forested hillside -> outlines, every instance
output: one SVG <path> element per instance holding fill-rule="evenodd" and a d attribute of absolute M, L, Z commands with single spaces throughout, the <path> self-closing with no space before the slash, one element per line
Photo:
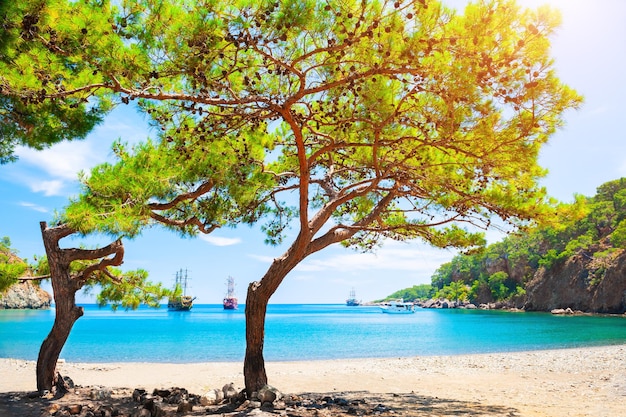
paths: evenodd
<path fill-rule="evenodd" d="M 588 311 L 611 312 L 623 312 L 626 308 L 626 256 L 623 251 L 626 246 L 626 177 L 600 185 L 594 197 L 577 196 L 573 203 L 559 205 L 554 220 L 550 225 L 534 228 L 511 235 L 475 254 L 455 256 L 450 263 L 442 264 L 432 276 L 432 297 L 456 300 L 465 300 L 477 304 L 495 302 L 504 302 L 511 306 L 522 307 L 531 310 L 544 310 L 569 307 Z M 399 291 L 391 296 L 410 295 L 408 289 Z"/>
<path fill-rule="evenodd" d="M 23 275 L 28 268 L 28 265 L 16 255 L 15 251 L 11 247 L 11 243 L 9 237 L 3 237 L 0 241 L 0 293 L 13 284 L 17 282 L 17 278 Z"/>

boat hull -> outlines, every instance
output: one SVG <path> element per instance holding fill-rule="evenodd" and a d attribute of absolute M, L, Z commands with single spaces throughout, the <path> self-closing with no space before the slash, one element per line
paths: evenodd
<path fill-rule="evenodd" d="M 223 300 L 223 308 L 226 310 L 234 310 L 238 308 L 238 302 L 236 298 L 230 297 L 228 297 Z"/>
<path fill-rule="evenodd" d="M 381 307 L 383 313 L 390 314 L 412 314 L 416 312 L 413 310 L 398 310 L 386 308 L 383 308 Z"/>
<path fill-rule="evenodd" d="M 388 303 L 379 306 L 383 313 L 392 314 L 412 314 L 415 312 L 413 303 L 401 301 L 392 301 Z"/>
<path fill-rule="evenodd" d="M 190 311 L 193 306 L 193 302 L 194 298 L 187 296 L 178 297 L 173 299 L 168 299 L 168 310 L 173 311 Z"/>

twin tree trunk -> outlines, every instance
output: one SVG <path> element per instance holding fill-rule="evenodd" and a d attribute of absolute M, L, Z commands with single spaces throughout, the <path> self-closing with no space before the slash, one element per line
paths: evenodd
<path fill-rule="evenodd" d="M 50 271 L 50 276 L 55 304 L 55 319 L 52 329 L 40 347 L 36 369 L 37 390 L 41 393 L 45 391 L 51 391 L 56 383 L 56 367 L 59 356 L 66 342 L 74 324 L 83 314 L 83 308 L 76 305 L 75 300 L 75 294 L 83 285 L 86 280 L 93 272 L 104 269 L 108 266 L 121 265 L 123 256 L 123 245 L 119 240 L 103 248 L 93 250 L 73 249 L 60 249 L 59 240 L 74 233 L 72 229 L 65 225 L 61 225 L 49 228 L 45 222 L 41 222 L 40 225 Z M 109 256 L 114 254 L 113 258 L 101 259 L 99 263 L 94 264 L 77 273 L 72 274 L 70 267 L 71 263 L 76 260 L 95 260 Z"/>

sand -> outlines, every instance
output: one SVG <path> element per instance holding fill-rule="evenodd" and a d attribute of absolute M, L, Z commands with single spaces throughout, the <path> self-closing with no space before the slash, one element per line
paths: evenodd
<path fill-rule="evenodd" d="M 400 401 L 415 401 L 415 415 L 599 416 L 603 417 L 626 416 L 626 344 L 601 347 L 475 355 L 285 362 L 271 362 L 266 364 L 269 383 L 285 393 L 295 394 L 300 393 L 366 392 L 359 395 L 391 394 Z M 59 368 L 61 374 L 71 377 L 75 384 L 85 386 L 160 388 L 183 387 L 194 393 L 201 394 L 212 388 L 220 388 L 231 381 L 238 387 L 243 387 L 242 363 L 204 363 L 182 364 L 154 363 L 66 363 L 61 361 Z M 35 362 L 0 358 L 0 392 L 26 392 L 35 390 Z M 406 411 L 400 415 L 412 415 L 411 411 Z"/>

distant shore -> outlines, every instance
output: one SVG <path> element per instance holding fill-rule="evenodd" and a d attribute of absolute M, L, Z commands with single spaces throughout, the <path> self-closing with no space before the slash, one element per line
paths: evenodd
<path fill-rule="evenodd" d="M 515 416 L 623 416 L 625 411 L 626 389 L 626 345 L 506 353 L 445 356 L 425 356 L 405 358 L 354 359 L 287 362 L 270 362 L 266 364 L 269 383 L 285 393 L 363 391 L 371 393 L 414 394 L 437 401 L 460 401 L 478 406 L 504 407 L 516 411 Z M 179 364 L 157 363 L 60 363 L 58 368 L 62 375 L 70 377 L 77 385 L 152 389 L 158 388 L 183 387 L 194 393 L 201 394 L 212 388 L 221 388 L 224 384 L 233 382 L 236 387 L 243 388 L 242 363 L 199 363 Z M 35 387 L 35 362 L 14 359 L 0 359 L 0 392 L 34 391 Z"/>

